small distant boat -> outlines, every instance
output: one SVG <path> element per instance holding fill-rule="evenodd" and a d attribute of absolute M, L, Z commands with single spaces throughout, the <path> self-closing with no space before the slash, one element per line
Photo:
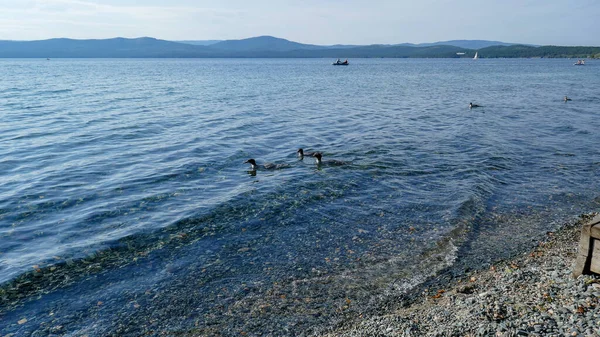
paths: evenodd
<path fill-rule="evenodd" d="M 349 63 L 347 59 L 344 61 L 343 62 L 338 59 L 337 61 L 332 64 L 335 65 L 345 65 L 345 66 L 349 65 Z"/>
<path fill-rule="evenodd" d="M 579 60 L 575 63 L 573 64 L 575 65 L 585 65 L 585 60 Z"/>
<path fill-rule="evenodd" d="M 477 51 L 473 59 L 473 60 L 477 60 L 478 58 L 478 54 Z"/>

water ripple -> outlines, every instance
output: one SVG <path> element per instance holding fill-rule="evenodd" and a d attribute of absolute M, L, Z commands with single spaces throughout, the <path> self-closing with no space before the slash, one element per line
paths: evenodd
<path fill-rule="evenodd" d="M 185 280 L 203 279 L 202 289 L 217 302 L 216 289 L 248 281 L 270 284 L 289 278 L 298 291 L 310 293 L 315 270 L 337 274 L 338 290 L 329 292 L 332 308 L 344 291 L 386 293 L 359 283 L 389 284 L 403 275 L 405 285 L 413 284 L 451 260 L 467 261 L 469 254 L 479 254 L 478 236 L 493 232 L 498 245 L 524 241 L 534 232 L 543 233 L 554 219 L 589 209 L 597 195 L 600 151 L 597 146 L 599 67 L 591 67 L 579 74 L 561 60 L 480 60 L 357 60 L 344 70 L 316 60 L 0 60 L 2 76 L 15 80 L 0 85 L 0 283 L 32 276 L 31 266 L 57 268 L 73 279 L 91 263 L 113 271 L 130 268 L 142 283 L 170 282 L 163 288 L 186 287 Z M 347 161 L 347 165 L 316 167 L 312 158 L 297 159 L 296 148 L 322 152 L 325 158 Z M 498 222 L 499 214 L 527 214 L 533 219 L 521 233 L 509 232 L 512 222 Z M 244 160 L 289 164 L 282 170 L 248 172 Z M 234 286 L 239 303 L 257 304 L 240 286 Z M 77 285 L 84 294 L 98 285 L 88 278 Z M 147 255 L 147 270 L 130 264 Z M 135 283 L 120 282 L 119 289 L 135 292 Z M 199 304 L 198 311 L 218 315 L 207 305 Z M 178 271 L 176 280 L 167 277 L 163 268 Z M 480 109 L 468 110 L 469 101 L 485 106 Z M 415 261 L 422 261 L 427 270 L 414 269 Z M 437 254 L 451 254 L 453 258 L 432 259 Z M 200 275 L 200 270 L 213 268 L 213 274 Z M 566 104 L 560 100 L 566 94 L 574 100 Z"/>

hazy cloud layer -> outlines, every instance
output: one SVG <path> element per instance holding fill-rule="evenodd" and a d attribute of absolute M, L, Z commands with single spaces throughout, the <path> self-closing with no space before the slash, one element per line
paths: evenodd
<path fill-rule="evenodd" d="M 600 2 L 595 0 L 570 1 L 558 0 L 506 0 L 502 1 L 448 0 L 422 0 L 418 1 L 376 0 L 369 1 L 347 0 L 268 1 L 264 0 L 248 1 L 235 0 L 213 1 L 172 0 L 168 1 L 149 0 L 144 2 L 128 0 L 0 0 L 0 39 L 29 40 L 57 37 L 84 38 L 134 37 L 149 36 L 171 40 L 232 39 L 263 35 L 271 35 L 306 43 L 327 44 L 341 43 L 350 44 L 425 42 L 454 39 L 482 39 L 539 44 L 578 45 L 600 45 L 600 37 L 597 33 L 597 19 L 600 15 Z"/>

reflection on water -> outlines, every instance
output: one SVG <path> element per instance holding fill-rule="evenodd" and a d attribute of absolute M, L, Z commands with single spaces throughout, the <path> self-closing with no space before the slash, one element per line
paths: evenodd
<path fill-rule="evenodd" d="M 15 81 L 0 83 L 0 254 L 0 332 L 21 334 L 138 335 L 169 331 L 205 335 L 271 334 L 280 336 L 317 333 L 334 323 L 395 306 L 406 291 L 437 273 L 455 272 L 510 254 L 561 222 L 596 206 L 598 162 L 597 137 L 598 86 L 600 67 L 569 67 L 565 60 L 481 60 L 475 64 L 461 60 L 357 60 L 343 70 L 317 60 L 60 60 L 50 63 L 33 60 L 1 60 L 0 70 Z M 348 165 L 315 165 L 313 158 L 297 159 L 296 149 L 322 152 L 324 159 L 342 160 Z M 289 164 L 285 169 L 249 171 L 245 159 Z M 485 106 L 484 110 L 468 110 L 470 100 Z M 561 100 L 565 94 L 574 99 L 567 105 Z"/>

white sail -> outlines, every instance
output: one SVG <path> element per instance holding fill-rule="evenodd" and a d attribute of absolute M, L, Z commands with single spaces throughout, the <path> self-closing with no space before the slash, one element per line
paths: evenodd
<path fill-rule="evenodd" d="M 478 59 L 478 54 L 477 51 L 473 59 L 475 60 Z"/>

